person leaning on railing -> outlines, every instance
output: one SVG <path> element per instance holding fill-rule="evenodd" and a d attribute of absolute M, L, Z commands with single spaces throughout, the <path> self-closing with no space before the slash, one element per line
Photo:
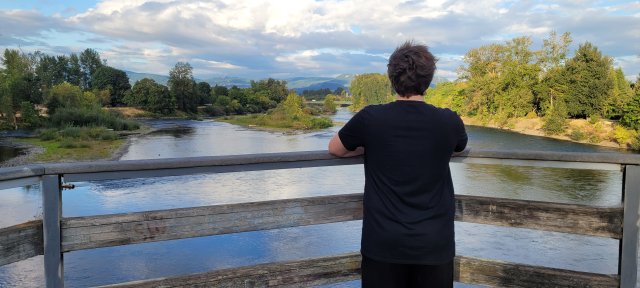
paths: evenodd
<path fill-rule="evenodd" d="M 424 102 L 424 95 L 433 78 L 436 60 L 426 46 L 407 42 L 395 50 L 388 62 L 388 76 L 397 95 L 395 101 L 387 104 L 367 106 L 355 115 L 329 142 L 329 153 L 341 157 L 347 157 L 365 154 L 365 178 L 363 223 L 361 244 L 362 264 L 362 287 L 453 287 L 453 260 L 455 255 L 454 226 L 455 207 L 453 186 L 449 166 L 450 156 L 465 149 L 468 138 L 461 118 L 451 110 L 437 108 Z"/>

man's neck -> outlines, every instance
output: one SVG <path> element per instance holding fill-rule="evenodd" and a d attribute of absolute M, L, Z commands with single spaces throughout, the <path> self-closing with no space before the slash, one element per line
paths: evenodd
<path fill-rule="evenodd" d="M 420 101 L 424 102 L 424 96 L 420 95 L 412 95 L 408 97 L 404 97 L 397 95 L 396 98 L 397 101 Z"/>

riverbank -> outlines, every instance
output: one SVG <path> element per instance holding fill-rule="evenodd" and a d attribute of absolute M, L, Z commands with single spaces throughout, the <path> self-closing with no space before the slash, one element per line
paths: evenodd
<path fill-rule="evenodd" d="M 634 138 L 638 136 L 634 131 L 618 127 L 613 121 L 605 120 L 590 121 L 585 119 L 571 119 L 567 120 L 567 127 L 563 133 L 556 135 L 550 135 L 546 134 L 543 128 L 544 122 L 542 118 L 518 118 L 510 119 L 506 125 L 499 125 L 495 122 L 475 117 L 467 117 L 463 116 L 461 120 L 467 125 L 494 128 L 518 133 L 528 135 L 544 137 L 573 142 L 578 143 L 594 145 L 605 147 L 625 149 L 631 149 Z"/>
<path fill-rule="evenodd" d="M 86 140 L 69 142 L 64 140 L 44 140 L 34 137 L 9 137 L 1 140 L 0 145 L 18 148 L 23 150 L 19 156 L 0 163 L 0 167 L 9 167 L 26 165 L 38 163 L 61 162 L 70 162 L 104 160 L 117 160 L 127 153 L 129 147 L 135 137 L 153 132 L 155 130 L 147 126 L 143 126 L 139 129 L 134 131 L 119 131 L 117 139 L 105 140 Z"/>
<path fill-rule="evenodd" d="M 248 115 L 241 115 L 227 116 L 214 119 L 218 121 L 241 126 L 256 129 L 272 132 L 279 132 L 287 134 L 295 134 L 328 128 L 334 125 L 333 121 L 329 118 L 309 115 L 305 115 L 296 118 L 292 117 L 278 117 L 283 115 L 257 114 L 252 114 Z"/>

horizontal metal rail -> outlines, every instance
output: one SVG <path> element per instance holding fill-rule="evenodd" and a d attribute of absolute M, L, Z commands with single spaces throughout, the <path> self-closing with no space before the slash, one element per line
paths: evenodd
<path fill-rule="evenodd" d="M 214 173 L 282 169 L 327 166 L 363 164 L 363 157 L 343 158 L 338 158 L 329 154 L 324 151 L 308 151 L 276 153 L 197 157 L 142 160 L 104 161 L 33 165 L 18 167 L 0 168 L 0 181 L 13 180 L 37 176 L 50 175 L 64 175 L 66 181 L 81 181 L 136 178 L 187 175 L 197 173 Z M 609 170 L 619 170 L 622 165 L 640 165 L 640 155 L 615 153 L 582 153 L 531 151 L 499 151 L 477 150 L 472 149 L 459 156 L 453 157 L 452 162 L 552 167 L 565 168 Z"/>

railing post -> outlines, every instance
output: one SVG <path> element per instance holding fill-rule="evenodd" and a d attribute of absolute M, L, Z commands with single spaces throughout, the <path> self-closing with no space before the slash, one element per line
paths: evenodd
<path fill-rule="evenodd" d="M 627 165 L 624 170 L 624 182 L 623 201 L 624 209 L 623 232 L 621 243 L 619 259 L 620 288 L 629 288 L 636 287 L 638 263 L 638 244 L 639 232 L 638 228 L 640 217 L 639 213 L 640 201 L 640 166 L 631 165 Z"/>
<path fill-rule="evenodd" d="M 62 214 L 61 179 L 59 175 L 44 175 L 41 181 L 41 188 L 43 203 L 43 221 L 44 255 L 44 264 L 46 288 L 60 288 L 64 287 L 63 275 L 63 256 L 61 252 L 61 229 L 60 222 Z"/>

